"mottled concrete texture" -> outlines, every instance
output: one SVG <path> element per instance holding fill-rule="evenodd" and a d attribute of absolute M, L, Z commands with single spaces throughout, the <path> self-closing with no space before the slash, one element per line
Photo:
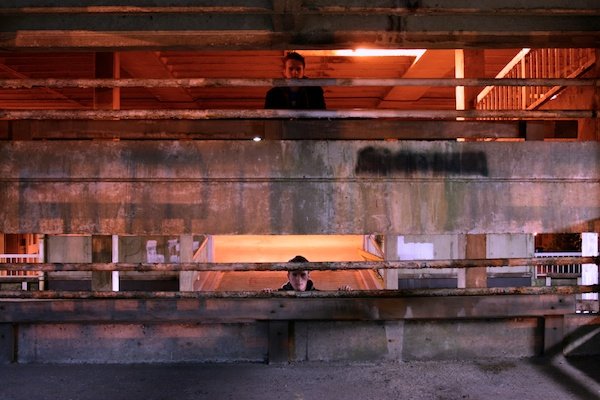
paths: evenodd
<path fill-rule="evenodd" d="M 18 325 L 16 361 L 20 363 L 158 363 L 181 362 L 227 362 L 348 361 L 470 360 L 500 358 L 518 358 L 560 354 L 581 355 L 598 355 L 599 323 L 596 316 L 570 316 L 564 321 L 565 341 L 559 336 L 556 343 L 543 343 L 550 338 L 544 330 L 544 321 L 539 318 L 374 321 L 278 321 L 271 330 L 267 322 L 239 323 L 156 323 L 149 324 L 129 323 L 116 324 L 106 323 L 43 323 Z M 12 324 L 1 324 L 3 362 L 11 362 L 13 353 Z M 562 319 L 558 319 L 559 327 L 563 326 Z"/>
<path fill-rule="evenodd" d="M 252 324 L 45 324 L 21 325 L 19 331 L 19 349 L 17 361 L 21 363 L 127 363 L 237 361 L 264 362 L 267 358 L 267 336 L 265 322 Z"/>
<path fill-rule="evenodd" d="M 554 142 L 494 143 L 434 141 L 307 141 L 216 141 L 26 142 L 0 142 L 0 205 L 0 231 L 9 232 L 124 234 L 308 234 L 358 234 L 375 232 L 393 234 L 514 233 L 595 231 L 600 220 L 600 144 L 596 142 Z"/>

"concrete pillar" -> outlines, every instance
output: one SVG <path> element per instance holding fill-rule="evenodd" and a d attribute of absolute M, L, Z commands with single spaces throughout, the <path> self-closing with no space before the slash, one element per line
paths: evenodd
<path fill-rule="evenodd" d="M 0 364 L 7 364 L 15 361 L 16 340 L 15 335 L 15 329 L 13 325 L 8 323 L 2 323 L 0 326 Z"/>
<path fill-rule="evenodd" d="M 387 261 L 395 261 L 399 260 L 398 253 L 398 249 L 397 242 L 399 237 L 396 235 L 386 235 L 384 241 L 384 259 Z M 398 289 L 398 270 L 393 270 L 387 269 L 383 271 L 384 284 L 384 288 L 393 290 Z"/>
<path fill-rule="evenodd" d="M 598 233 L 587 232 L 581 234 L 582 238 L 582 256 L 599 256 L 598 245 Z M 595 264 L 582 264 L 582 272 L 581 285 L 593 285 L 598 284 L 598 266 Z M 585 300 L 598 301 L 598 293 L 586 293 L 582 295 L 582 299 Z"/>

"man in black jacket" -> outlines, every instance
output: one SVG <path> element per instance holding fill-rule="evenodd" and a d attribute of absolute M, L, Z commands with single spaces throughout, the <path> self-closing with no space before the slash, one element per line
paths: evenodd
<path fill-rule="evenodd" d="M 310 271 L 304 270 L 295 270 L 293 271 L 288 271 L 288 282 L 283 285 L 279 290 L 310 291 L 317 290 L 314 285 L 310 277 Z M 305 263 L 309 261 L 304 257 L 299 255 L 288 261 L 290 262 L 297 263 Z"/>
<path fill-rule="evenodd" d="M 305 86 L 299 87 L 291 86 L 289 87 L 274 87 L 267 92 L 265 100 L 265 109 L 326 109 L 323 90 L 320 86 Z M 304 75 L 305 63 L 304 57 L 296 52 L 290 52 L 283 59 L 284 65 L 283 74 L 286 79 L 307 79 Z"/>

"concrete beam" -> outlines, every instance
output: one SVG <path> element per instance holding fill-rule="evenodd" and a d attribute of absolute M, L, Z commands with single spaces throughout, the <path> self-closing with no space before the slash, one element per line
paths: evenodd
<path fill-rule="evenodd" d="M 265 320 L 274 321 L 303 320 L 368 321 L 426 319 L 509 318 L 513 317 L 562 315 L 572 313 L 575 308 L 575 295 L 541 295 L 449 296 L 441 298 L 435 297 L 367 297 L 345 298 L 248 298 L 131 299 L 21 300 L 0 300 L 0 323 L 49 322 L 140 322 L 233 323 Z"/>
<path fill-rule="evenodd" d="M 150 141 L 92 142 L 88 141 L 26 142 L 0 142 L 0 231 L 9 233 L 154 234 L 360 234 L 377 232 L 384 234 L 517 233 L 598 231 L 600 218 L 600 144 L 595 142 L 491 142 L 436 142 L 290 141 L 236 142 Z"/>
<path fill-rule="evenodd" d="M 51 2 L 36 2 L 28 7 L 18 2 L 4 2 L 0 11 L 0 47 L 6 49 L 24 48 L 114 50 L 179 48 L 190 49 L 284 49 L 380 47 L 395 48 L 401 47 L 454 48 L 474 47 L 485 48 L 542 47 L 597 47 L 600 42 L 600 14 L 596 3 L 588 1 L 575 5 L 567 0 L 524 2 L 509 1 L 502 5 L 492 0 L 481 1 L 465 0 L 459 4 L 445 5 L 438 2 L 380 2 L 364 1 L 342 6 L 336 1 L 299 2 L 290 0 L 276 3 L 247 0 L 232 5 L 212 4 L 201 6 L 189 1 L 173 2 L 159 1 L 150 6 L 143 2 L 137 7 L 117 1 L 98 4 L 57 7 Z"/>

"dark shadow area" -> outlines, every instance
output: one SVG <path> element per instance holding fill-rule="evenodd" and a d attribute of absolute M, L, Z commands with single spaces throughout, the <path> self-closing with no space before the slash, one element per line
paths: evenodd
<path fill-rule="evenodd" d="M 450 153 L 401 151 L 394 153 L 387 149 L 368 146 L 359 151 L 355 171 L 356 175 L 365 174 L 390 175 L 397 174 L 407 175 L 416 172 L 429 173 L 443 175 L 449 174 L 463 176 L 488 176 L 487 158 L 485 152 L 458 152 Z"/>
<path fill-rule="evenodd" d="M 570 334 L 560 343 L 546 350 L 543 357 L 531 359 L 532 363 L 555 382 L 561 385 L 583 400 L 594 399 L 600 398 L 598 392 L 582 384 L 589 380 L 600 384 L 600 351 L 596 350 L 599 354 L 563 356 L 565 346 L 580 340 L 586 340 L 581 344 L 585 347 L 587 342 L 600 342 L 599 318 L 595 318 L 590 325 L 581 326 Z M 577 379 L 579 375 L 581 378 Z"/>

